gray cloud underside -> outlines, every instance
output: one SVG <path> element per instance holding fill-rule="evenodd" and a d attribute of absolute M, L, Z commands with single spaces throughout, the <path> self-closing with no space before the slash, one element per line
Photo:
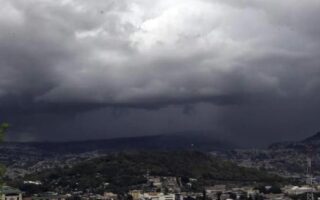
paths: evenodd
<path fill-rule="evenodd" d="M 243 93 L 258 93 L 265 91 L 281 96 L 310 94 L 319 89 L 319 45 L 320 29 L 316 22 L 320 15 L 318 11 L 320 7 L 318 1 L 309 1 L 305 3 L 298 1 L 254 1 L 197 1 L 193 0 L 183 1 L 163 1 L 151 4 L 147 1 L 107 1 L 103 3 L 99 1 L 16 1 L 2 1 L 1 36 L 0 94 L 2 98 L 9 96 L 29 96 L 34 102 L 71 103 L 140 104 L 151 102 L 167 102 L 188 99 L 199 99 Z"/>
<path fill-rule="evenodd" d="M 310 121 L 316 117 L 319 110 L 320 74 L 320 28 L 318 24 L 320 5 L 319 1 L 278 0 L 238 0 L 163 0 L 159 1 L 137 0 L 104 1 L 94 0 L 60 0 L 54 1 L 44 0 L 0 0 L 1 5 L 0 32 L 0 110 L 4 113 L 56 112 L 79 111 L 105 107 L 158 108 L 179 104 L 186 105 L 201 103 L 211 103 L 221 108 L 215 111 L 219 117 L 215 122 L 224 127 L 230 126 L 230 132 L 240 129 L 244 122 L 258 120 L 257 124 L 273 117 L 269 110 L 299 113 L 310 116 Z M 314 131 L 316 122 L 299 125 L 299 133 L 307 126 Z M 244 117 L 261 111 L 266 112 L 253 119 Z M 280 124 L 273 131 L 289 131 Z M 283 114 L 283 119 L 289 115 Z M 243 131 L 257 131 L 243 129 Z"/>

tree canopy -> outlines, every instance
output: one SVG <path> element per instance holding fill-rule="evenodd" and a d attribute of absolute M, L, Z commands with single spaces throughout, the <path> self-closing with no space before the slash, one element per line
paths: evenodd
<path fill-rule="evenodd" d="M 7 123 L 3 123 L 1 124 L 0 125 L 0 142 L 3 142 L 4 138 L 6 132 L 9 127 L 9 124 Z M 0 164 L 0 187 L 3 183 L 3 177 L 5 173 L 6 168 L 5 167 L 4 165 Z"/>
<path fill-rule="evenodd" d="M 0 126 L 0 142 L 2 142 L 4 138 L 6 132 L 9 127 L 9 124 L 7 123 L 2 123 Z"/>

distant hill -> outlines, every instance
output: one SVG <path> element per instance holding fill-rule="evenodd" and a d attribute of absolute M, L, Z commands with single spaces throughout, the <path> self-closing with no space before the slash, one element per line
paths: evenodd
<path fill-rule="evenodd" d="M 223 152 L 221 156 L 226 159 L 230 160 L 242 166 L 259 168 L 263 168 L 271 172 L 274 172 L 281 175 L 285 177 L 290 177 L 295 179 L 300 177 L 300 178 L 305 176 L 307 165 L 307 155 L 311 147 L 313 150 L 313 161 L 312 159 L 313 174 L 319 176 L 320 174 L 320 132 L 299 141 L 293 141 L 279 142 L 271 144 L 267 149 L 236 149 L 231 151 Z"/>
<path fill-rule="evenodd" d="M 314 143 L 320 144 L 320 132 L 317 132 L 317 133 L 307 138 L 302 141 L 304 143 L 311 143 L 316 144 Z"/>
<path fill-rule="evenodd" d="M 94 155 L 87 155 L 86 157 L 101 155 L 112 152 L 149 150 L 161 151 L 186 150 L 194 150 L 207 152 L 214 151 L 223 151 L 235 148 L 235 145 L 228 142 L 213 137 L 206 133 L 188 132 L 176 133 L 160 135 L 121 138 L 97 140 L 61 142 L 8 142 L 0 145 L 0 162 L 6 165 L 10 169 L 20 168 L 21 169 L 35 170 L 33 166 L 39 162 L 58 159 L 59 160 L 67 160 L 70 158 L 79 158 L 84 154 L 96 154 Z M 42 168 L 43 164 L 34 166 L 37 168 L 40 167 Z M 11 169 L 7 172 L 11 175 Z"/>
<path fill-rule="evenodd" d="M 9 142 L 2 145 L 0 151 L 0 155 L 3 151 L 7 151 L 11 149 L 17 150 L 32 149 L 44 154 L 55 154 L 78 153 L 82 153 L 92 151 L 105 151 L 109 152 L 116 151 L 139 150 L 196 150 L 203 151 L 222 150 L 235 148 L 235 146 L 229 142 L 221 140 L 207 134 L 185 133 L 177 133 L 171 134 L 149 136 L 131 137 L 110 139 L 94 140 L 82 141 L 60 142 L 27 142 L 23 143 L 15 142 Z"/>
<path fill-rule="evenodd" d="M 105 189 L 103 185 L 107 182 L 108 187 L 111 191 L 118 190 L 125 190 L 132 186 L 144 184 L 147 182 L 146 174 L 157 176 L 165 176 L 182 177 L 185 181 L 189 178 L 193 178 L 197 180 L 197 186 L 200 187 L 205 184 L 211 184 L 218 181 L 242 181 L 240 182 L 250 181 L 267 182 L 282 181 L 283 179 L 275 175 L 271 175 L 266 172 L 255 169 L 240 167 L 230 162 L 222 160 L 209 154 L 193 151 L 170 151 L 164 152 L 156 151 L 145 151 L 141 152 L 119 153 L 113 153 L 106 156 L 84 161 L 69 168 L 65 167 L 52 169 L 30 175 L 24 178 L 30 180 L 40 180 L 46 184 L 47 189 L 55 189 L 51 186 L 59 185 L 63 189 L 73 190 L 75 188 L 82 190 L 94 190 Z"/>
<path fill-rule="evenodd" d="M 272 144 L 269 147 L 269 149 L 274 149 L 272 150 L 279 149 L 292 149 L 300 151 L 305 151 L 307 146 L 311 146 L 316 149 L 320 150 L 320 132 L 317 132 L 317 133 L 300 141 L 292 141 L 280 142 Z"/>

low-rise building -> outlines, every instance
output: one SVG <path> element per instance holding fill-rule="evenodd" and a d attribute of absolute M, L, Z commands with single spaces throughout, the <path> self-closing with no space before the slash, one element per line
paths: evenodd
<path fill-rule="evenodd" d="M 287 189 L 283 192 L 289 195 L 296 195 L 303 194 L 309 192 L 316 192 L 315 188 L 312 188 L 308 186 L 304 186 L 298 187 L 300 186 L 294 186 L 290 188 L 285 188 Z"/>
<path fill-rule="evenodd" d="M 0 192 L 1 196 L 1 200 L 22 200 L 22 193 L 19 189 L 13 188 L 9 186 L 2 186 Z"/>
<path fill-rule="evenodd" d="M 118 199 L 118 195 L 110 192 L 104 192 L 103 197 L 104 200 L 117 200 Z"/>
<path fill-rule="evenodd" d="M 165 194 L 161 192 L 153 192 L 143 193 L 139 193 L 139 191 L 131 191 L 130 193 L 134 200 L 168 200 L 181 200 L 183 199 L 182 195 L 178 194 L 172 194 L 174 193 L 166 194 Z"/>

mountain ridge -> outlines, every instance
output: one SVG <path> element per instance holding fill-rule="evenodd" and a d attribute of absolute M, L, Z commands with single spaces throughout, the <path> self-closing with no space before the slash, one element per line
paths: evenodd
<path fill-rule="evenodd" d="M 152 135 L 148 136 L 127 137 L 106 139 L 92 140 L 69 141 L 59 142 L 48 141 L 42 142 L 5 142 L 0 148 L 0 155 L 2 150 L 5 149 L 9 150 L 15 147 L 36 149 L 46 154 L 50 154 L 81 153 L 93 151 L 108 151 L 145 150 L 186 150 L 190 149 L 202 151 L 209 151 L 229 149 L 236 148 L 236 146 L 230 142 L 207 134 L 190 134 L 188 131 L 186 134 L 180 133 Z"/>

